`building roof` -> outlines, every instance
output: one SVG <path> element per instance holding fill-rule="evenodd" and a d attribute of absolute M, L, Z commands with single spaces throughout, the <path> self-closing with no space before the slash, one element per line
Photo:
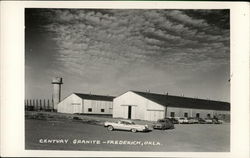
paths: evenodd
<path fill-rule="evenodd" d="M 132 91 L 133 92 L 141 96 L 159 104 L 165 106 L 175 107 L 188 108 L 202 109 L 217 110 L 224 110 L 229 111 L 230 109 L 230 103 L 226 102 L 209 100 L 193 98 L 184 97 L 180 96 L 176 96 L 159 94 L 146 92 Z"/>
<path fill-rule="evenodd" d="M 96 95 L 90 94 L 76 93 L 74 93 L 74 94 L 83 99 L 94 100 L 110 101 L 114 101 L 112 100 L 116 97 L 110 96 Z"/>

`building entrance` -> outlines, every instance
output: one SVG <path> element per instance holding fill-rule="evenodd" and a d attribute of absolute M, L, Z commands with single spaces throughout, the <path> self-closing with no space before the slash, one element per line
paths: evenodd
<path fill-rule="evenodd" d="M 133 106 L 128 106 L 128 119 L 131 119 L 132 107 Z"/>
<path fill-rule="evenodd" d="M 200 116 L 200 114 L 198 113 L 196 113 L 196 118 L 199 118 Z"/>

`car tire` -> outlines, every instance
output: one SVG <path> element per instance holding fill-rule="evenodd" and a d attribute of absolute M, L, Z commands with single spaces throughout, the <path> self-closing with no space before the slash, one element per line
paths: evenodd
<path fill-rule="evenodd" d="M 114 130 L 113 126 L 109 126 L 106 128 L 110 131 L 113 131 Z"/>
<path fill-rule="evenodd" d="M 136 133 L 137 131 L 134 127 L 133 129 L 132 127 L 131 132 Z"/>

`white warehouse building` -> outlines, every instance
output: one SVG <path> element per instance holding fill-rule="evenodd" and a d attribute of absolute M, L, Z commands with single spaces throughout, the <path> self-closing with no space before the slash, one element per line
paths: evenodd
<path fill-rule="evenodd" d="M 113 96 L 93 95 L 91 94 L 73 93 L 61 101 L 58 105 L 57 110 L 57 112 L 64 113 L 68 113 L 75 114 L 73 113 L 82 114 L 99 114 L 112 115 L 113 111 L 112 112 L 113 104 Z"/>
<path fill-rule="evenodd" d="M 166 95 L 153 93 L 133 91 L 129 91 L 115 98 L 113 102 L 113 118 L 137 119 L 143 120 L 154 121 L 167 117 L 197 117 L 204 118 L 209 117 L 211 118 L 217 116 L 230 117 L 230 103 L 218 101 L 207 100 L 194 98 L 190 98 L 179 96 Z"/>

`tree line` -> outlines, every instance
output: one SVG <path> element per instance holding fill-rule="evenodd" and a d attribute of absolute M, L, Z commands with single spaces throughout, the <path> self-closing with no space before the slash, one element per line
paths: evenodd
<path fill-rule="evenodd" d="M 49 99 L 25 99 L 25 110 L 28 111 L 53 111 L 53 106 L 54 104 L 52 98 L 51 100 Z"/>

